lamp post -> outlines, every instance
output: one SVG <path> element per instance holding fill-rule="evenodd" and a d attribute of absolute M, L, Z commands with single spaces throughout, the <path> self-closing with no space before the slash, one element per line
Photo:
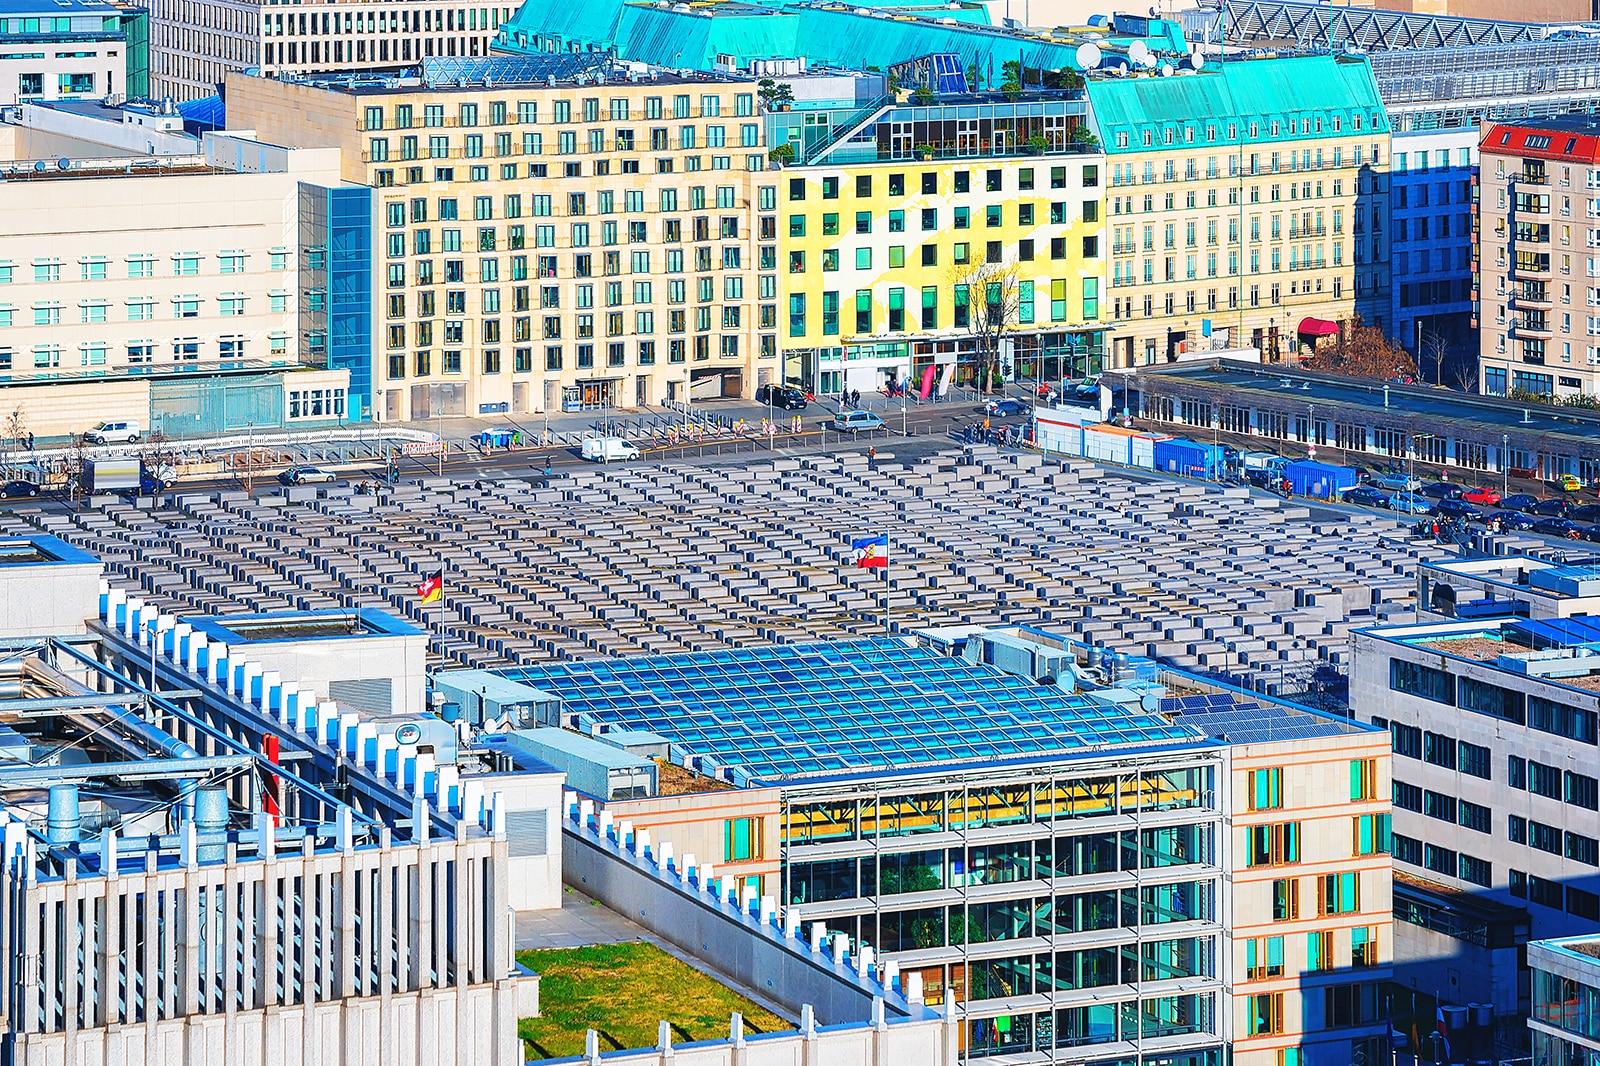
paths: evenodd
<path fill-rule="evenodd" d="M 439 477 L 444 477 L 445 444 L 442 432 L 442 403 L 436 407 L 436 425 L 439 448 Z"/>
<path fill-rule="evenodd" d="M 253 421 L 247 423 L 246 485 L 247 494 L 253 490 Z"/>
<path fill-rule="evenodd" d="M 1308 403 L 1308 459 L 1315 460 L 1316 454 L 1316 435 L 1314 413 L 1314 404 Z"/>
<path fill-rule="evenodd" d="M 1502 439 L 1502 448 L 1499 457 L 1499 462 L 1502 472 L 1502 500 L 1508 493 L 1508 466 L 1507 457 L 1509 438 L 1508 434 L 1503 434 Z"/>

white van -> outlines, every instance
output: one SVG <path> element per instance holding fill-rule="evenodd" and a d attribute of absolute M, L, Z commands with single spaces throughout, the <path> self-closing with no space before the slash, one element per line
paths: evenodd
<path fill-rule="evenodd" d="M 133 421 L 107 421 L 99 424 L 84 433 L 85 442 L 93 444 L 134 443 L 140 439 L 140 428 L 138 423 Z"/>
<path fill-rule="evenodd" d="M 591 437 L 583 439 L 581 453 L 583 459 L 601 463 L 620 460 L 631 460 L 640 458 L 640 453 L 637 447 L 627 440 L 616 437 Z"/>

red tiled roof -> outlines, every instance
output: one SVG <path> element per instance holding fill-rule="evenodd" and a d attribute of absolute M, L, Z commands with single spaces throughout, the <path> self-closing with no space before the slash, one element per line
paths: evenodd
<path fill-rule="evenodd" d="M 1588 163 L 1600 162 L 1600 125 L 1588 129 L 1562 128 L 1561 124 L 1546 126 L 1534 125 L 1494 124 L 1479 143 L 1481 152 L 1495 155 L 1510 155 Z"/>

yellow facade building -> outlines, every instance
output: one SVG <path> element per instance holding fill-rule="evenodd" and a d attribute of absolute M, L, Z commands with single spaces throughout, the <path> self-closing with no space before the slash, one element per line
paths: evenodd
<path fill-rule="evenodd" d="M 956 105 L 884 103 L 848 127 L 827 111 L 779 112 L 768 116 L 770 144 L 794 150 L 779 184 L 782 291 L 780 338 L 786 380 L 819 393 L 895 391 L 908 382 L 916 392 L 976 382 L 986 353 L 998 345 L 999 369 L 1008 378 L 1049 381 L 1097 373 L 1103 345 L 1103 156 L 1073 135 L 1084 126 L 1085 103 L 1064 94 L 1006 99 L 996 94 Z"/>
<path fill-rule="evenodd" d="M 1250 345 L 1261 349 L 1266 359 L 1291 359 L 1340 329 L 1339 324 L 1386 301 L 1385 177 L 1389 161 L 1389 125 L 1367 60 L 1353 55 L 1235 61 L 1174 76 L 1091 76 L 1086 88 L 1109 168 L 1106 193 L 1110 246 L 1109 312 L 1116 331 L 1112 360 L 1115 366 L 1150 365 L 1189 349 Z"/>
<path fill-rule="evenodd" d="M 311 77 L 293 82 L 229 75 L 230 120 L 267 138 L 342 148 L 345 178 L 375 187 L 376 335 L 373 341 L 374 415 L 389 422 L 448 415 L 530 414 L 659 404 L 690 391 L 695 398 L 744 395 L 777 373 L 777 174 L 769 174 L 754 83 L 707 76 L 638 78 L 557 55 L 544 66 L 529 58 L 425 64 L 422 78 Z"/>

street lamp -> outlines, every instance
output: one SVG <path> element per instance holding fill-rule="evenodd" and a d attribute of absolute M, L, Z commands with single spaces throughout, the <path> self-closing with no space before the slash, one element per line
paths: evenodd
<path fill-rule="evenodd" d="M 1315 460 L 1316 435 L 1314 413 L 1314 404 L 1308 403 L 1308 459 Z"/>
<path fill-rule="evenodd" d="M 1502 440 L 1502 448 L 1499 457 L 1499 462 L 1502 472 L 1502 498 L 1508 494 L 1508 469 L 1507 456 L 1509 436 L 1503 433 Z"/>

